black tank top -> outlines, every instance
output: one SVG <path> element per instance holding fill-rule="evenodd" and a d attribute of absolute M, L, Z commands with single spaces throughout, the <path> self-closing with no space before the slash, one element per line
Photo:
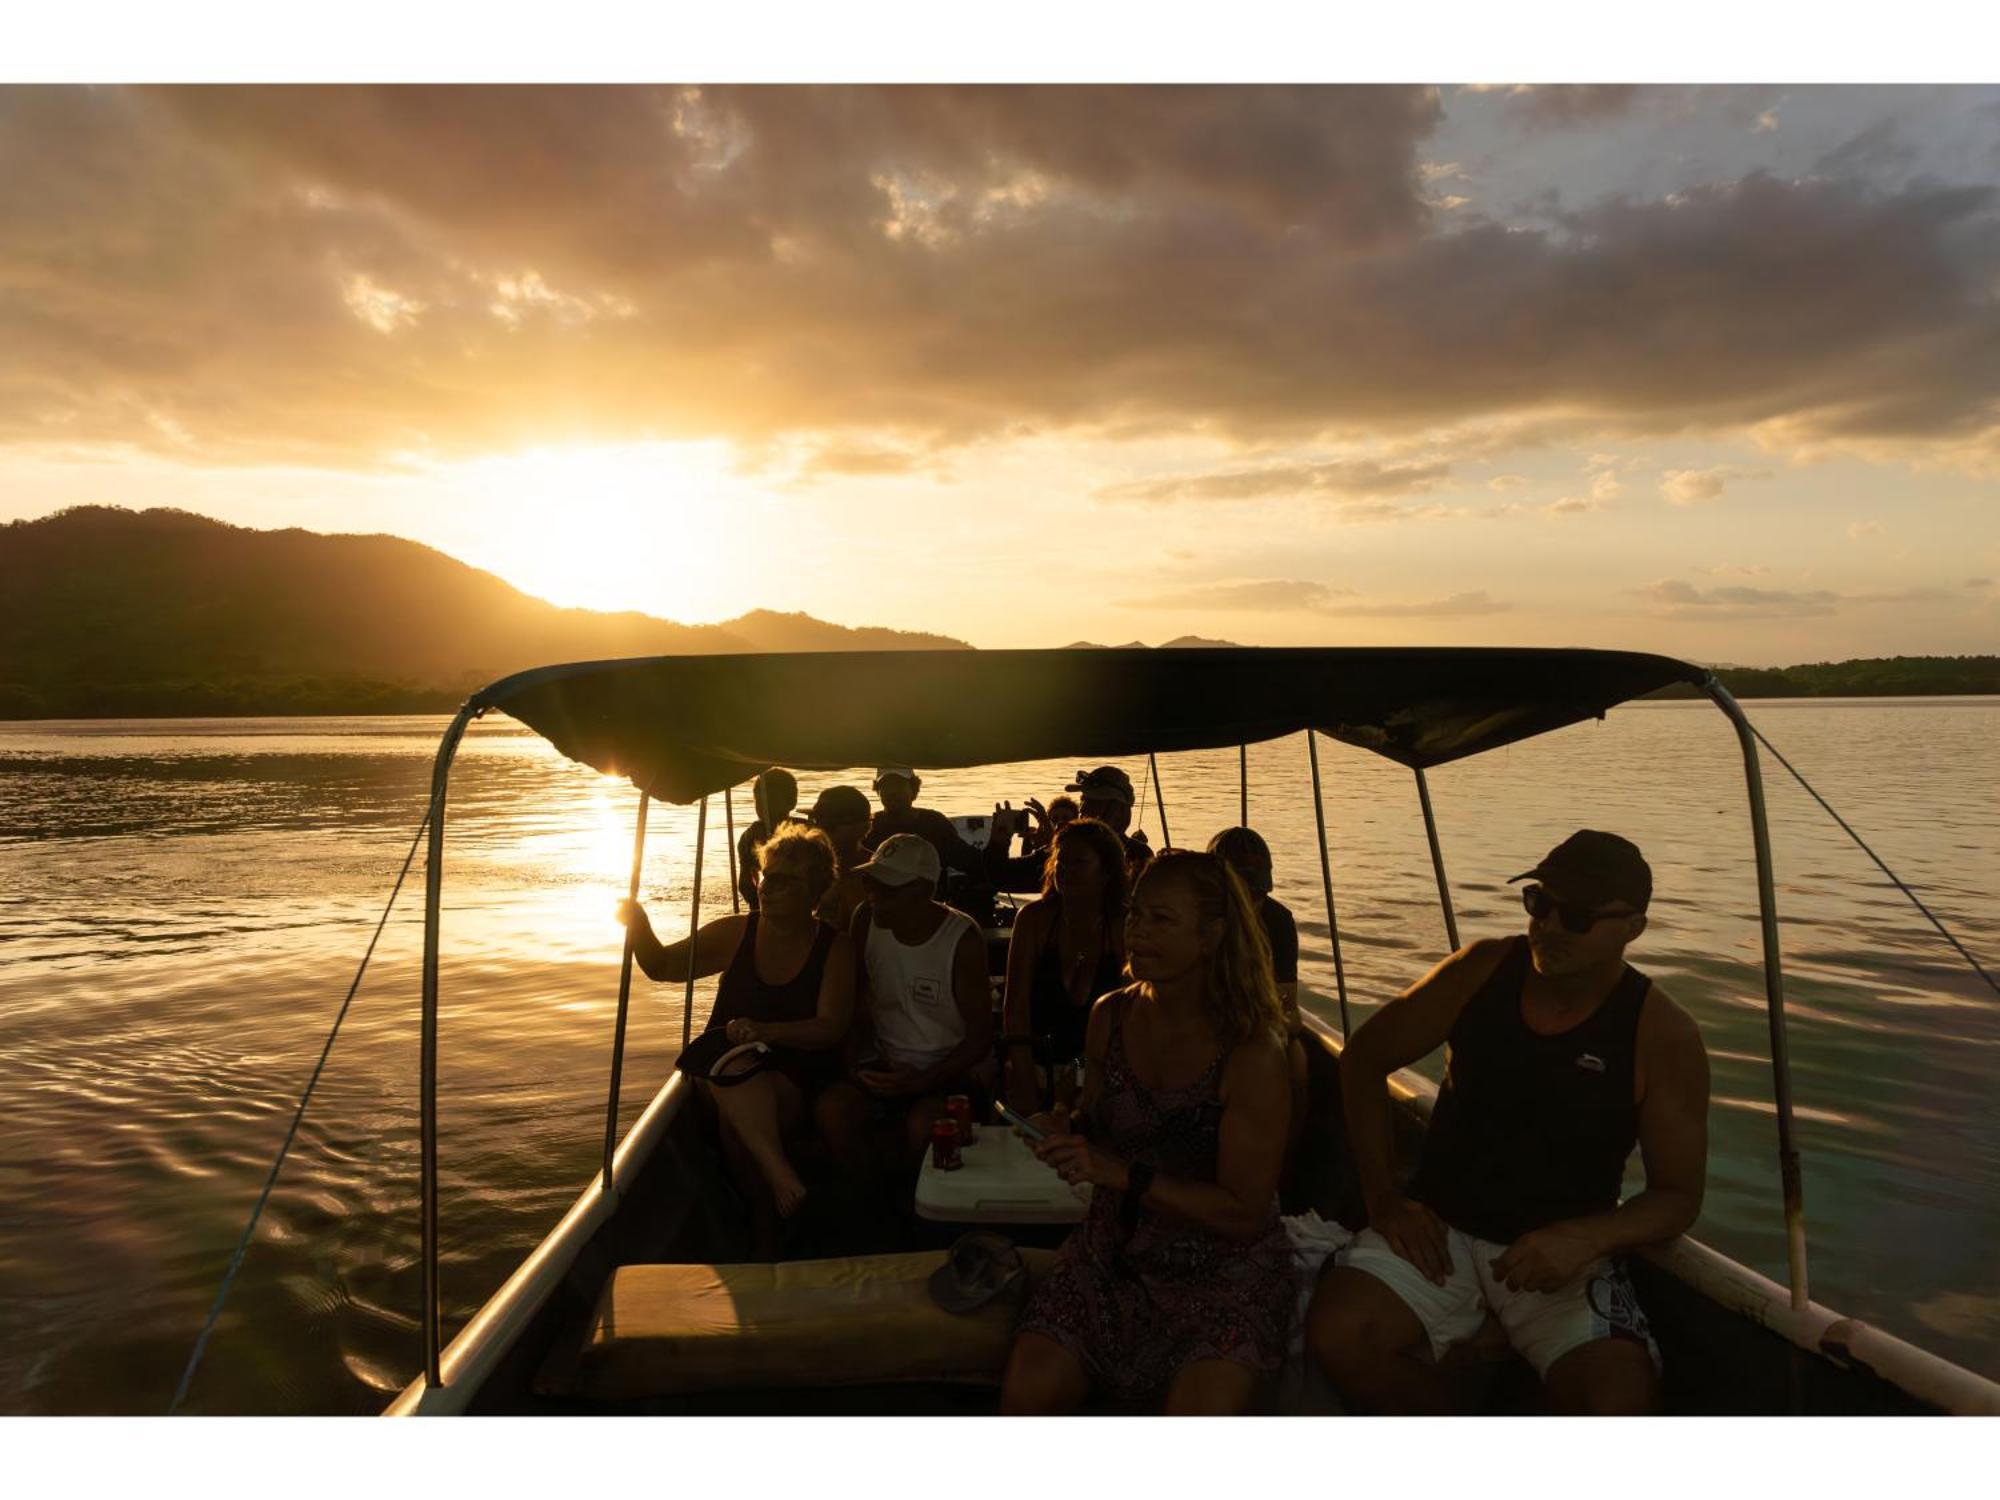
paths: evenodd
<path fill-rule="evenodd" d="M 782 984 L 768 984 L 757 975 L 755 951 L 759 914 L 753 911 L 747 915 L 745 931 L 737 949 L 718 986 L 717 999 L 706 1030 L 717 1030 L 736 1018 L 768 1022 L 810 1021 L 815 1017 L 823 972 L 836 932 L 830 927 L 820 923 L 812 948 L 796 976 Z"/>
<path fill-rule="evenodd" d="M 1634 1102 L 1636 1037 L 1641 1009 L 1651 981 L 1628 965 L 1610 995 L 1585 1021 L 1557 1035 L 1531 1032 L 1521 1016 L 1522 988 L 1531 959 L 1527 938 L 1521 937 L 1462 1011 L 1449 1035 L 1447 1075 L 1433 1112 L 1411 1194 L 1454 1227 L 1484 1240 L 1506 1243 L 1552 1223 L 1616 1207 L 1626 1161 L 1637 1139 L 1638 1111 Z"/>
<path fill-rule="evenodd" d="M 1101 947 L 1097 957 L 1089 996 L 1081 1005 L 1075 1002 L 1063 978 L 1061 952 L 1061 897 L 1050 896 L 1053 908 L 1045 938 L 1035 960 L 1030 995 L 1030 1031 L 1048 1046 L 1047 1062 L 1066 1062 L 1084 1055 L 1089 1017 L 1096 999 L 1123 985 L 1122 962 L 1114 952 Z"/>

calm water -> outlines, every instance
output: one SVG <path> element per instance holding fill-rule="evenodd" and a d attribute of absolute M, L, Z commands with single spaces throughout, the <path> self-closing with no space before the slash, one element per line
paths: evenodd
<path fill-rule="evenodd" d="M 147 1412 L 164 1408 L 256 1191 L 420 816 L 440 719 L 370 718 L 0 725 L 0 1411 Z M 1815 1297 L 1992 1375 L 2000 1375 L 2000 1004 L 1788 778 L 1770 780 Z M 451 1333 L 560 1216 L 597 1163 L 619 948 L 611 911 L 624 886 L 636 792 L 576 765 L 504 719 L 474 727 L 455 771 L 446 879 L 442 1031 L 444 1287 Z M 1653 926 L 1633 952 L 1701 1021 L 1714 1064 L 1713 1144 L 1702 1238 L 1779 1280 L 1784 1268 L 1749 830 L 1734 737 L 1709 705 L 1646 704 L 1433 774 L 1432 787 L 1464 937 L 1518 930 L 1523 919 L 1506 879 L 1578 824 L 1618 829 L 1639 841 L 1657 871 Z M 191 1395 L 197 1411 L 369 1413 L 418 1369 L 416 1054 L 420 888 L 413 877 L 364 984 Z M 1989 965 L 2000 965 L 2000 701 L 1753 704 L 1758 723 Z M 1322 747 L 1347 971 L 1362 1015 L 1440 956 L 1444 942 L 1414 790 L 1401 768 L 1338 745 Z M 1279 895 L 1299 914 L 1306 985 L 1333 992 L 1301 738 L 1251 749 L 1251 815 L 1277 850 Z M 1236 817 L 1235 752 L 1168 757 L 1162 768 L 1174 841 L 1193 844 Z M 680 988 L 640 982 L 626 1076 L 627 1121 L 665 1078 L 680 1034 Z M 1051 795 L 1075 767 L 1052 762 L 930 775 L 924 801 L 949 811 L 981 811 L 998 796 Z M 664 927 L 684 918 L 692 888 L 692 811 L 655 807 L 644 891 Z M 710 844 L 709 912 L 727 910 L 720 828 Z"/>

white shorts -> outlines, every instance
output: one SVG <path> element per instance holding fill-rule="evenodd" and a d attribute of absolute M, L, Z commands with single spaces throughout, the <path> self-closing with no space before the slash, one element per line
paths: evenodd
<path fill-rule="evenodd" d="M 1508 1247 L 1445 1227 L 1451 1268 L 1445 1286 L 1437 1285 L 1401 1256 L 1374 1229 L 1365 1229 L 1335 1255 L 1335 1263 L 1368 1273 L 1389 1287 L 1418 1317 L 1428 1335 L 1433 1359 L 1479 1332 L 1489 1310 L 1498 1317 L 1513 1347 L 1544 1377 L 1560 1357 L 1589 1342 L 1618 1337 L 1643 1343 L 1658 1371 L 1661 1357 L 1628 1278 L 1612 1260 L 1599 1258 L 1567 1285 L 1551 1293 L 1511 1290 L 1493 1274 L 1491 1265 Z"/>

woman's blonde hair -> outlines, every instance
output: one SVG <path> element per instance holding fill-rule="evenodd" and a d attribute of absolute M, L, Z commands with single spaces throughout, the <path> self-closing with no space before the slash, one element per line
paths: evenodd
<path fill-rule="evenodd" d="M 787 823 L 781 825 L 755 849 L 760 871 L 768 869 L 774 855 L 799 861 L 808 887 L 809 906 L 816 910 L 826 892 L 835 883 L 837 863 L 835 851 L 831 841 L 822 830 L 797 823 Z"/>
<path fill-rule="evenodd" d="M 1234 1046 L 1263 1032 L 1282 1045 L 1287 1035 L 1287 1025 L 1275 981 L 1268 937 L 1242 881 L 1226 861 L 1213 854 L 1170 850 L 1154 858 L 1140 875 L 1134 892 L 1162 880 L 1174 880 L 1193 897 L 1199 923 L 1220 922 L 1222 934 L 1209 960 L 1205 986 L 1205 1000 L 1210 1019 L 1223 1046 Z"/>

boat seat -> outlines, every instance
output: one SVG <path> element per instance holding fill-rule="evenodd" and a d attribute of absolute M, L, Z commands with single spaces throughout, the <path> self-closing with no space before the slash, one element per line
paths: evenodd
<path fill-rule="evenodd" d="M 928 1279 L 944 1262 L 943 1250 L 819 1260 L 744 1264 L 631 1264 L 613 1270 L 578 1346 L 558 1346 L 537 1376 L 535 1388 L 541 1395 L 603 1400 L 626 1400 L 732 1390 L 867 1385 L 912 1381 L 998 1386 L 1013 1338 L 1014 1308 L 997 1302 L 965 1315 L 946 1312 L 930 1300 Z M 1052 1250 L 1022 1249 L 1031 1280 L 1043 1275 L 1055 1258 Z"/>

